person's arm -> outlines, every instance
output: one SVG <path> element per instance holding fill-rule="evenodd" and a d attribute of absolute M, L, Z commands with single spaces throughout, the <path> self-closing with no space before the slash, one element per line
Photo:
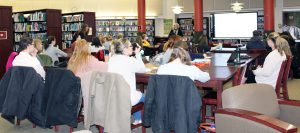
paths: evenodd
<path fill-rule="evenodd" d="M 135 56 L 136 56 L 136 59 L 133 59 L 133 62 L 134 66 L 133 64 L 134 68 L 133 66 L 134 70 L 132 71 L 139 73 L 145 73 L 146 72 L 146 68 L 142 60 L 142 57 L 140 53 L 138 51 Z"/>
<path fill-rule="evenodd" d="M 267 56 L 265 61 L 263 67 L 259 67 L 255 70 L 253 70 L 254 75 L 259 76 L 268 76 L 272 74 L 277 67 L 281 67 L 282 60 L 277 57 L 276 57 L 272 55 L 270 56 L 272 57 L 269 57 Z"/>
<path fill-rule="evenodd" d="M 60 57 L 67 57 L 68 56 L 67 53 L 66 53 L 61 50 L 57 48 L 56 49 L 56 54 Z"/>
<path fill-rule="evenodd" d="M 195 71 L 191 74 L 194 74 L 195 80 L 197 80 L 201 82 L 208 82 L 206 81 L 210 80 L 210 76 L 209 73 L 201 71 L 200 69 L 195 66 L 192 66 L 194 70 L 192 71 Z"/>

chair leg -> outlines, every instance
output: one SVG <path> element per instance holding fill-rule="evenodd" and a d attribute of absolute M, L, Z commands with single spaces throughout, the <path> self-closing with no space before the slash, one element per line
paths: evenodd
<path fill-rule="evenodd" d="M 54 131 L 57 132 L 58 132 L 59 128 L 59 126 L 57 125 L 55 126 L 54 127 Z"/>
<path fill-rule="evenodd" d="M 16 125 L 20 126 L 21 120 L 17 120 L 17 121 Z"/>
<path fill-rule="evenodd" d="M 104 131 L 103 127 L 102 127 L 98 125 L 96 126 L 98 129 L 99 133 L 103 133 L 103 129 Z"/>
<path fill-rule="evenodd" d="M 203 102 L 201 109 L 202 114 L 201 112 L 202 118 L 201 119 L 203 120 L 201 120 L 203 124 L 206 120 L 205 121 L 206 113 L 206 101 L 205 103 L 202 99 L 202 104 Z"/>
<path fill-rule="evenodd" d="M 36 128 L 36 124 L 32 124 L 34 125 L 31 127 Z"/>
<path fill-rule="evenodd" d="M 141 112 L 141 118 L 143 121 L 144 115 L 144 109 L 142 109 Z M 142 128 L 142 133 L 146 133 L 146 129 L 143 125 Z"/>
<path fill-rule="evenodd" d="M 73 132 L 73 128 L 71 126 L 69 129 L 69 133 L 72 133 Z"/>

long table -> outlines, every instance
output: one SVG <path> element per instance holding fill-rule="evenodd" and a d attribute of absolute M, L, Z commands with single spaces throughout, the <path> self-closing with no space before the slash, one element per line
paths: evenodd
<path fill-rule="evenodd" d="M 242 65 L 246 65 L 255 59 L 258 55 L 259 54 L 252 54 L 250 59 L 243 60 L 241 60 L 246 62 L 246 63 L 239 65 L 231 66 L 227 65 L 227 61 L 231 54 L 227 53 L 212 53 L 207 56 L 211 56 L 211 63 L 208 65 L 200 67 L 201 70 L 204 71 L 208 72 L 210 76 L 210 80 L 204 83 L 197 81 L 195 81 L 195 85 L 198 87 L 205 87 L 216 88 L 217 92 L 217 107 L 221 109 L 223 85 L 231 79 L 237 71 L 238 67 Z M 150 72 L 146 73 L 138 73 L 136 74 L 136 78 L 137 82 L 147 84 L 148 82 L 149 77 L 156 73 Z"/>

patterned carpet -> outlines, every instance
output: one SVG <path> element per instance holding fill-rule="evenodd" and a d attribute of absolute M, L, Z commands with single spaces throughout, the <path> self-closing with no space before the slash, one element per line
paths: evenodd
<path fill-rule="evenodd" d="M 28 121 L 22 121 L 20 126 L 13 125 L 9 123 L 5 120 L 1 118 L 0 119 L 0 133 L 55 133 L 52 129 L 43 129 L 38 127 L 36 128 L 32 128 L 32 124 Z M 294 80 L 289 80 L 288 83 L 289 93 L 290 99 L 296 100 L 300 100 L 300 79 L 292 79 Z M 66 126 L 62 126 L 59 128 L 59 132 L 56 133 L 68 133 L 69 132 L 69 128 Z M 76 130 L 74 131 L 83 130 L 83 125 L 81 122 Z M 231 84 L 231 82 L 229 82 L 223 86 L 225 87 L 223 88 L 230 88 Z M 133 130 L 132 133 L 141 133 L 141 130 L 139 129 L 135 130 Z M 91 129 L 93 133 L 97 133 L 97 129 L 93 127 Z M 147 133 L 152 133 L 151 129 L 147 129 Z"/>

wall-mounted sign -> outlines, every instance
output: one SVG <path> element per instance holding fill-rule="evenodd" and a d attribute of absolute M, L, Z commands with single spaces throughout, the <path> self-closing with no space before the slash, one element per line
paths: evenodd
<path fill-rule="evenodd" d="M 7 31 L 0 31 L 0 40 L 6 40 L 7 38 Z"/>
<path fill-rule="evenodd" d="M 169 33 L 172 29 L 173 23 L 173 19 L 164 19 L 164 34 L 166 35 L 170 34 Z"/>

